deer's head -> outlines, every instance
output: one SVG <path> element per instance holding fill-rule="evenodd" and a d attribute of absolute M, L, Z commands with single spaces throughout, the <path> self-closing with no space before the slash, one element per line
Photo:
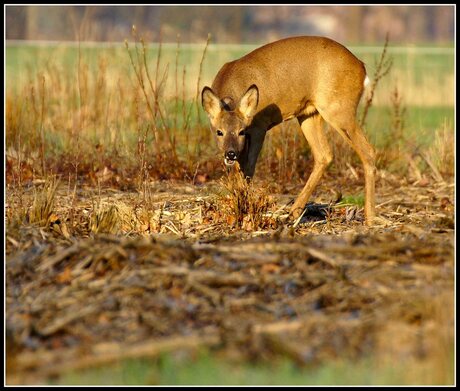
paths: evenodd
<path fill-rule="evenodd" d="M 256 112 L 259 98 L 259 92 L 256 85 L 252 85 L 248 89 L 236 103 L 231 97 L 220 98 L 208 87 L 204 87 L 202 93 L 202 106 L 207 113 L 210 120 L 212 130 L 216 134 L 218 146 L 224 155 L 224 161 L 226 165 L 234 165 L 245 146 L 246 136 L 246 129 L 249 127 Z"/>

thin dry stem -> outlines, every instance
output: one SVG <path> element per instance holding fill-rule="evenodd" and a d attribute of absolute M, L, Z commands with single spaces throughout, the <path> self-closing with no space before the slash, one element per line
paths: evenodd
<path fill-rule="evenodd" d="M 365 127 L 365 123 L 368 112 L 372 104 L 373 98 L 378 84 L 381 79 L 388 74 L 392 67 L 393 63 L 393 58 L 391 57 L 387 58 L 387 51 L 389 40 L 389 33 L 386 34 L 385 43 L 382 52 L 376 66 L 368 96 L 367 96 L 360 122 L 360 127 Z"/>
<path fill-rule="evenodd" d="M 200 121 L 200 100 L 199 102 L 200 88 L 201 80 L 203 64 L 206 54 L 211 38 L 211 34 L 208 34 L 208 36 L 206 42 L 200 62 L 199 69 L 195 99 L 197 110 L 197 116 L 199 123 Z"/>

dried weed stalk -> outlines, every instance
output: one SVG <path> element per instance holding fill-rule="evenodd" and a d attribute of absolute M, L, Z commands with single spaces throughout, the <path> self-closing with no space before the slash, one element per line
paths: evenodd
<path fill-rule="evenodd" d="M 390 98 L 392 106 L 391 125 L 391 129 L 392 133 L 390 138 L 393 139 L 392 142 L 394 142 L 394 139 L 400 140 L 404 140 L 405 120 L 406 120 L 407 108 L 403 103 L 403 99 L 397 85 L 396 85 L 391 94 Z"/>
<path fill-rule="evenodd" d="M 388 74 L 392 67 L 393 63 L 393 58 L 387 56 L 387 51 L 389 39 L 389 33 L 386 34 L 385 43 L 382 52 L 378 61 L 376 65 L 375 71 L 373 75 L 371 84 L 368 95 L 367 95 L 363 111 L 360 122 L 360 127 L 365 127 L 365 123 L 368 112 L 372 104 L 373 98 L 378 84 L 381 79 Z"/>
<path fill-rule="evenodd" d="M 125 46 L 130 58 L 131 64 L 135 73 L 138 83 L 144 95 L 145 101 L 147 105 L 148 110 L 153 120 L 155 120 L 156 116 L 154 112 L 147 94 L 144 81 L 142 67 L 142 62 L 138 61 L 137 66 L 129 48 L 128 42 L 129 41 L 125 40 Z M 154 146 L 157 147 L 159 143 L 159 136 L 158 131 L 154 127 L 153 132 L 155 142 Z M 135 48 L 137 56 L 139 58 L 137 44 L 135 44 Z M 135 26 L 133 26 L 133 35 L 135 32 Z"/>
<path fill-rule="evenodd" d="M 248 182 L 239 168 L 238 162 L 235 169 L 230 171 L 220 182 L 227 191 L 227 193 L 222 195 L 219 201 L 223 208 L 223 212 L 227 215 L 227 222 L 235 226 L 249 231 L 264 228 L 271 223 L 265 215 L 274 202 L 268 194 L 263 188 L 255 188 L 251 182 Z"/>
<path fill-rule="evenodd" d="M 413 160 L 411 153 L 407 150 L 409 145 L 413 143 L 405 137 L 406 126 L 406 116 L 407 112 L 403 98 L 396 84 L 390 96 L 391 106 L 391 125 L 382 146 L 378 151 L 378 165 L 389 166 L 396 166 L 395 168 L 399 172 L 407 172 L 408 167 L 418 177 L 417 169 L 418 170 Z M 408 161 L 410 165 L 406 165 Z"/>
<path fill-rule="evenodd" d="M 44 185 L 42 189 L 38 191 L 35 188 L 34 193 L 34 197 L 32 206 L 29 212 L 29 221 L 31 224 L 35 224 L 42 227 L 47 226 L 50 218 L 53 212 L 55 200 L 56 192 L 59 182 L 55 177 L 51 177 L 46 180 Z"/>
<path fill-rule="evenodd" d="M 131 32 L 134 39 L 134 47 L 133 51 L 125 39 L 125 47 L 129 56 L 130 62 L 135 74 L 138 87 L 143 97 L 150 117 L 153 136 L 153 144 L 156 160 L 156 167 L 169 175 L 173 172 L 183 175 L 180 169 L 185 170 L 185 164 L 191 170 L 202 157 L 203 142 L 208 148 L 208 139 L 204 139 L 200 119 L 199 90 L 204 59 L 210 42 L 210 36 L 208 36 L 200 63 L 199 74 L 197 80 L 197 93 L 186 108 L 187 104 L 185 96 L 185 66 L 183 70 L 182 97 L 179 96 L 178 63 L 180 48 L 179 35 L 176 49 L 175 70 L 175 96 L 169 101 L 164 94 L 168 80 L 169 62 L 165 65 L 164 70 L 159 69 L 162 57 L 162 50 L 161 31 L 156 61 L 155 73 L 150 73 L 147 55 L 148 47 L 143 38 L 139 37 L 135 25 Z M 192 119 L 192 111 L 195 106 L 197 110 L 197 119 L 200 132 L 194 132 L 194 140 L 190 136 L 190 131 Z M 148 130 L 141 138 L 145 142 Z M 145 174 L 141 166 L 141 177 Z M 177 118 L 180 111 L 182 119 Z M 183 159 L 183 152 L 185 148 L 185 159 Z"/>

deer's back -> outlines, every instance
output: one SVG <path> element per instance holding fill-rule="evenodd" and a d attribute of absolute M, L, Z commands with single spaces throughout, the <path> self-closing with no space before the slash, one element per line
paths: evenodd
<path fill-rule="evenodd" d="M 238 60 L 225 64 L 217 74 L 212 87 L 220 98 L 229 97 L 235 100 L 239 99 L 251 84 L 256 84 L 260 91 L 259 104 L 259 111 L 270 105 L 277 105 L 284 118 L 295 115 L 307 102 L 314 104 L 319 100 L 347 94 L 348 98 L 359 101 L 363 90 L 363 83 L 366 75 L 363 63 L 342 45 L 330 39 L 322 37 L 305 36 L 288 38 L 265 45 L 251 52 Z"/>

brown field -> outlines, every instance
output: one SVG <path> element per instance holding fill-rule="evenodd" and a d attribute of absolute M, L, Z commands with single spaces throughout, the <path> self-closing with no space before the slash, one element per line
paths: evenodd
<path fill-rule="evenodd" d="M 210 183 L 199 186 L 170 182 L 152 183 L 150 199 L 146 202 L 139 194 L 109 189 L 97 191 L 83 187 L 75 197 L 66 186 L 57 186 L 53 211 L 44 227 L 11 226 L 7 234 L 7 283 L 8 383 L 39 382 L 73 369 L 87 368 L 129 357 L 153 357 L 163 352 L 208 347 L 233 359 L 244 360 L 269 360 L 276 356 L 286 356 L 303 366 L 318 365 L 332 359 L 354 359 L 373 355 L 383 364 L 399 359 L 430 369 L 425 382 L 448 383 L 453 345 L 454 229 L 453 214 L 453 186 L 446 183 L 405 184 L 393 177 L 379 180 L 377 212 L 385 221 L 369 229 L 362 224 L 362 208 L 352 206 L 336 208 L 323 220 L 308 222 L 292 228 L 279 221 L 286 204 L 300 187 L 285 195 L 270 194 L 256 231 L 250 219 L 238 220 L 233 211 L 233 195 L 222 191 L 223 183 Z M 338 184 L 336 178 L 328 177 L 317 192 L 323 195 Z M 34 194 L 31 189 L 23 194 L 23 203 L 30 205 L 46 192 Z M 363 186 L 362 179 L 354 179 L 350 171 L 347 184 L 351 188 Z M 269 185 L 257 180 L 253 189 L 259 194 Z M 7 204 L 7 215 L 20 206 L 10 199 Z"/>

